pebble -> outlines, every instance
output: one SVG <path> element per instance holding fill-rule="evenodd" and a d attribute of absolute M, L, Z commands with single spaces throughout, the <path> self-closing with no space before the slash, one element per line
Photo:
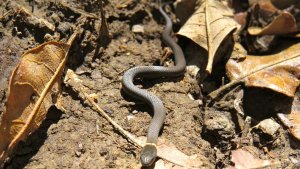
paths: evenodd
<path fill-rule="evenodd" d="M 107 148 L 103 147 L 104 148 L 100 148 L 99 153 L 101 156 L 104 156 L 108 154 L 109 152 L 109 150 Z"/>
<path fill-rule="evenodd" d="M 114 112 L 115 111 L 109 108 L 105 108 L 107 107 L 103 108 L 105 112 L 109 115 L 112 115 Z"/>
<path fill-rule="evenodd" d="M 75 154 L 78 158 L 79 157 L 81 156 L 81 152 L 77 151 L 76 150 Z"/>
<path fill-rule="evenodd" d="M 71 24 L 67 22 L 63 23 L 60 23 L 57 28 L 57 30 L 58 32 L 63 34 L 64 35 L 69 34 L 71 32 L 72 28 Z"/>
<path fill-rule="evenodd" d="M 205 121 L 206 130 L 207 134 L 214 135 L 218 137 L 216 138 L 227 139 L 233 137 L 235 133 L 234 128 L 234 127 L 229 119 L 224 115 L 220 113 L 219 115 L 213 116 L 209 119 Z"/>
<path fill-rule="evenodd" d="M 134 118 L 136 117 L 132 115 L 128 115 L 127 118 L 128 122 L 129 121 Z"/>
<path fill-rule="evenodd" d="M 61 22 L 61 20 L 58 14 L 54 13 L 50 16 L 50 17 L 54 23 L 59 24 L 57 23 Z"/>
<path fill-rule="evenodd" d="M 203 101 L 199 99 L 195 101 L 197 102 L 199 106 L 202 106 L 203 105 Z"/>
<path fill-rule="evenodd" d="M 195 100 L 195 99 L 190 92 L 189 94 L 188 92 L 188 96 L 190 100 Z"/>
<path fill-rule="evenodd" d="M 272 119 L 266 119 L 262 121 L 253 128 L 259 129 L 264 133 L 270 135 L 270 136 L 274 136 L 277 132 L 279 130 L 280 126 L 277 122 Z"/>
<path fill-rule="evenodd" d="M 186 68 L 187 72 L 193 77 L 196 77 L 198 72 L 200 69 L 198 66 L 194 65 L 188 65 Z"/>
<path fill-rule="evenodd" d="M 52 41 L 53 40 L 52 36 L 48 33 L 46 35 L 45 33 L 44 40 L 45 42 Z"/>
<path fill-rule="evenodd" d="M 132 28 L 132 32 L 137 33 L 144 33 L 144 27 L 141 25 L 133 25 Z"/>

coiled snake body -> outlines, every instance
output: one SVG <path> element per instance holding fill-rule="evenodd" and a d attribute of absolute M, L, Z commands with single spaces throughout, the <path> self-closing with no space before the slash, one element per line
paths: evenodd
<path fill-rule="evenodd" d="M 163 125 L 166 115 L 163 103 L 158 97 L 151 93 L 139 88 L 135 86 L 133 82 L 134 78 L 141 77 L 153 78 L 166 77 L 176 77 L 181 75 L 185 72 L 186 62 L 181 48 L 180 47 L 171 36 L 172 28 L 172 21 L 168 16 L 163 10 L 160 6 L 159 11 L 163 16 L 166 22 L 166 27 L 162 34 L 162 38 L 164 41 L 164 43 L 172 49 L 175 56 L 175 62 L 176 66 L 171 67 L 153 66 L 140 66 L 134 67 L 126 71 L 123 76 L 122 87 L 125 93 L 137 99 L 147 102 L 147 104 L 151 106 L 154 112 L 154 115 L 150 123 L 147 135 L 147 144 L 143 147 L 140 158 L 142 165 L 147 166 L 151 165 L 155 160 L 157 156 L 157 152 L 156 145 L 158 137 L 160 130 Z"/>

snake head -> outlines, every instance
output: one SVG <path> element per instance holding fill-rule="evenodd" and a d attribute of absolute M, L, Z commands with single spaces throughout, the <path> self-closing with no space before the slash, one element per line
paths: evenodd
<path fill-rule="evenodd" d="M 146 144 L 143 148 L 141 154 L 140 159 L 143 166 L 151 166 L 152 164 L 155 160 L 157 156 L 157 150 L 155 145 L 153 144 Z"/>

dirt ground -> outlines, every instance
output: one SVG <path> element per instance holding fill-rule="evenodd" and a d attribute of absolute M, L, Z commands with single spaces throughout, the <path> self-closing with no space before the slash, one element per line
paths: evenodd
<path fill-rule="evenodd" d="M 98 100 L 97 104 L 105 110 L 115 122 L 119 124 L 126 130 L 137 136 L 145 136 L 151 119 L 151 109 L 145 103 L 133 100 L 121 91 L 121 81 L 124 71 L 137 65 L 158 65 L 165 46 L 161 40 L 161 33 L 164 27 L 164 22 L 156 7 L 155 1 L 141 0 L 132 1 L 122 0 L 115 0 L 105 1 L 104 7 L 111 37 L 111 41 L 107 47 L 99 47 L 97 40 L 100 24 L 100 20 L 88 18 L 73 9 L 80 9 L 99 16 L 99 5 L 96 0 L 71 0 L 62 5 L 58 1 L 36 0 L 33 16 L 44 19 L 56 26 L 54 33 L 32 19 L 27 19 L 22 15 L 13 12 L 7 13 L 21 6 L 31 12 L 30 2 L 23 0 L 17 2 L 1 0 L 0 10 L 0 112 L 3 112 L 6 97 L 9 78 L 21 55 L 25 51 L 50 39 L 66 41 L 79 25 L 81 29 L 80 35 L 72 46 L 68 61 L 67 68 L 72 69 L 90 90 L 89 93 L 95 93 Z M 280 160 L 281 165 L 276 168 L 297 168 L 292 159 L 300 159 L 300 145 L 287 131 L 282 124 L 276 138 L 269 138 L 254 131 L 241 140 L 241 131 L 239 127 L 237 114 L 232 107 L 232 100 L 226 100 L 211 107 L 205 107 L 196 78 L 189 71 L 182 77 L 175 79 L 137 80 L 137 84 L 154 93 L 162 99 L 167 111 L 166 121 L 159 139 L 163 139 L 174 144 L 178 149 L 188 155 L 197 154 L 204 157 L 205 168 L 223 168 L 230 163 L 230 152 L 241 145 L 254 149 L 260 158 L 265 159 L 273 158 Z M 3 167 L 9 169 L 24 168 L 140 168 L 139 157 L 140 149 L 129 142 L 102 117 L 78 97 L 78 93 L 63 84 L 64 107 L 66 111 L 62 112 L 53 106 L 49 111 L 46 119 L 38 130 L 28 137 L 26 141 L 19 144 L 14 153 Z M 245 104 L 249 107 L 250 112 L 258 112 L 259 107 L 249 98 Z M 280 124 L 275 115 L 260 116 L 254 113 L 252 118 L 259 120 L 266 118 L 272 118 Z M 136 33 L 132 31 L 132 27 L 138 24 L 144 28 L 144 33 Z M 276 96 L 269 94 L 267 90 L 263 101 L 270 103 Z M 256 89 L 245 90 L 245 95 L 251 95 L 254 100 Z M 163 65 L 173 65 L 173 58 L 168 58 Z M 272 101 L 272 105 L 278 103 Z"/>

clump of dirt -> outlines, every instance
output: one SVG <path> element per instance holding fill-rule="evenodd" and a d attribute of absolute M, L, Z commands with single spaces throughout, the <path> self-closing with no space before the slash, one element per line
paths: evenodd
<path fill-rule="evenodd" d="M 86 11 L 100 18 L 99 13 L 99 1 L 73 0 L 66 2 L 40 0 L 36 2 L 32 16 L 20 15 L 19 8 L 21 7 L 30 12 L 32 8 L 26 0 L 18 2 L 4 1 L 0 8 L 0 34 L 0 112 L 3 112 L 9 77 L 23 52 L 45 41 L 52 40 L 66 41 L 76 28 L 80 27 L 80 35 L 71 47 L 67 67 L 74 70 L 80 77 L 86 87 L 96 96 L 97 104 L 104 109 L 106 113 L 126 130 L 137 136 L 145 136 L 151 119 L 152 109 L 144 103 L 134 100 L 121 91 L 121 80 L 124 72 L 130 68 L 139 65 L 156 65 L 161 58 L 165 46 L 161 41 L 161 33 L 164 28 L 164 22 L 157 9 L 155 1 L 121 1 L 117 0 L 105 1 L 104 7 L 111 37 L 111 41 L 106 47 L 98 45 L 98 37 L 101 21 L 86 15 L 82 11 Z M 49 111 L 47 117 L 40 128 L 23 142 L 19 144 L 15 152 L 6 163 L 4 168 L 136 168 L 140 167 L 139 157 L 140 149 L 132 144 L 112 127 L 104 118 L 100 116 L 79 98 L 77 93 L 68 87 L 63 86 L 64 105 L 65 113 L 53 107 Z M 200 89 L 195 78 L 188 71 L 183 77 L 172 79 L 137 80 L 137 84 L 154 93 L 163 100 L 167 113 L 166 120 L 160 138 L 173 143 L 179 150 L 188 155 L 199 154 L 208 158 L 206 162 L 221 169 L 225 164 L 229 164 L 230 150 L 239 147 L 240 141 L 235 139 L 239 137 L 241 130 L 238 125 L 238 118 L 234 109 L 231 104 L 219 104 L 207 109 L 199 97 Z M 285 130 L 281 129 L 279 135 L 282 142 L 276 145 L 269 142 L 269 149 L 284 160 L 292 156 L 300 157 L 299 147 L 294 140 L 289 138 Z M 142 26 L 145 31 L 136 33 L 131 29 L 137 24 Z M 35 22 L 37 18 L 45 20 L 48 25 Z M 172 58 L 168 58 L 167 63 L 173 64 Z M 292 166 L 291 162 L 285 162 L 286 166 Z M 51 30 L 50 25 L 54 25 L 55 29 Z M 262 157 L 267 153 L 261 151 Z M 253 145 L 251 142 L 246 145 Z"/>

